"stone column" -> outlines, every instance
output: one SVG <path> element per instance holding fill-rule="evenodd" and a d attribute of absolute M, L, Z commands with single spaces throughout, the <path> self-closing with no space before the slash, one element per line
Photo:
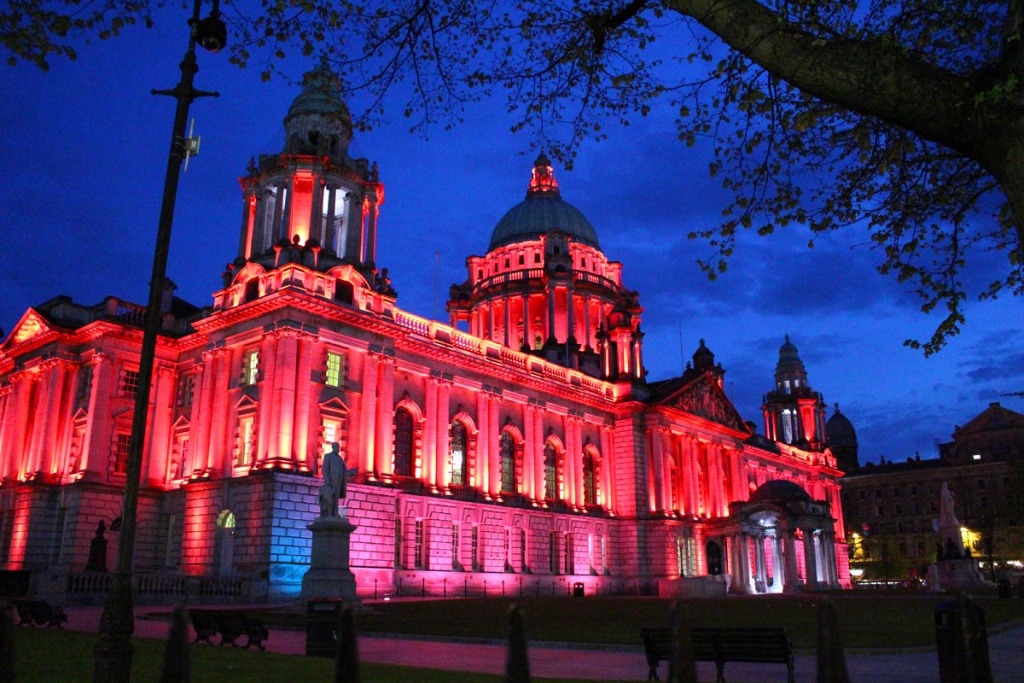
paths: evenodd
<path fill-rule="evenodd" d="M 475 457 L 475 471 L 470 480 L 466 484 L 473 485 L 489 498 L 490 491 L 489 479 L 492 474 L 489 467 L 489 450 L 490 442 L 488 436 L 492 428 L 489 422 L 488 393 L 481 389 L 477 394 L 476 417 L 478 432 L 477 445 Z M 469 458 L 469 452 L 465 456 Z"/>
<path fill-rule="evenodd" d="M 224 473 L 231 473 L 232 449 L 227 440 L 228 428 L 227 422 L 230 412 L 228 403 L 231 374 L 231 365 L 232 353 L 229 348 L 221 348 L 214 351 L 216 374 L 216 382 L 212 404 L 212 418 L 210 432 L 210 462 L 212 467 L 221 467 Z M 221 462 L 217 461 L 217 456 L 221 456 Z"/>
<path fill-rule="evenodd" d="M 796 550 L 795 535 L 793 530 L 786 529 L 783 540 L 785 556 L 785 575 L 784 592 L 790 593 L 798 591 L 800 581 Z"/>
<path fill-rule="evenodd" d="M 450 482 L 450 472 L 448 467 L 449 445 L 450 415 L 449 398 L 451 381 L 442 378 L 439 382 L 438 393 L 437 418 L 438 418 L 437 429 L 436 467 L 438 486 L 440 490 L 447 490 Z"/>
<path fill-rule="evenodd" d="M 600 501 L 606 511 L 615 512 L 615 498 L 612 484 L 614 460 L 612 442 L 612 436 L 613 426 L 605 424 L 601 426 L 600 432 L 601 464 L 601 480 Z"/>
<path fill-rule="evenodd" d="M 393 473 L 393 436 L 394 414 L 394 379 L 395 357 L 383 355 L 378 357 L 380 362 L 379 366 L 378 391 L 375 446 L 374 451 L 374 471 L 378 477 L 389 478 Z"/>
<path fill-rule="evenodd" d="M 313 335 L 303 332 L 298 337 L 298 354 L 297 381 L 295 391 L 295 427 L 292 450 L 295 456 L 294 467 L 298 472 L 316 472 L 318 454 L 315 448 L 310 446 L 310 435 L 319 433 L 319 424 L 311 424 L 312 392 L 313 382 L 311 381 L 313 362 L 313 354 L 318 339 Z M 314 446 L 318 440 L 313 438 Z"/>
<path fill-rule="evenodd" d="M 814 589 L 818 587 L 817 567 L 817 553 L 814 540 L 814 531 L 808 528 L 803 530 L 803 544 L 805 560 L 805 584 L 810 588 Z"/>
<path fill-rule="evenodd" d="M 429 375 L 425 380 L 425 403 L 424 407 L 426 416 L 424 428 L 422 461 L 424 481 L 429 484 L 433 492 L 437 492 L 438 482 L 438 477 L 436 465 L 436 457 L 438 442 L 437 436 L 440 426 L 437 409 L 438 380 Z"/>
<path fill-rule="evenodd" d="M 257 445 L 254 460 L 261 467 L 275 450 L 273 442 L 277 427 L 278 415 L 275 402 L 277 378 L 276 365 L 277 349 L 279 338 L 276 332 L 272 331 L 262 335 L 259 351 L 258 376 L 260 403 L 258 409 Z M 246 349 L 243 354 L 249 353 Z"/>
<path fill-rule="evenodd" d="M 534 347 L 532 336 L 533 334 L 532 323 L 529 312 L 529 293 L 525 291 L 522 295 L 523 323 L 523 345 L 531 349 Z"/>
<path fill-rule="evenodd" d="M 522 408 L 523 432 L 523 476 L 522 493 L 535 503 L 538 498 L 536 484 L 536 460 L 534 432 L 534 421 L 533 414 L 535 407 L 529 403 L 523 403 Z"/>
<path fill-rule="evenodd" d="M 488 397 L 488 418 L 489 430 L 486 437 L 488 444 L 490 474 L 489 479 L 489 490 L 493 499 L 501 499 L 501 456 L 499 444 L 500 431 L 499 418 L 499 407 L 503 397 L 496 393 L 490 393 Z"/>
<path fill-rule="evenodd" d="M 536 482 L 537 500 L 542 503 L 549 494 L 545 489 L 545 474 L 544 451 L 545 442 L 543 428 L 544 408 L 537 404 L 533 415 L 534 427 L 533 431 L 534 437 L 534 446 L 536 473 Z"/>
<path fill-rule="evenodd" d="M 367 352 L 363 358 L 361 433 L 359 438 L 362 442 L 362 446 L 359 450 L 359 469 L 370 474 L 370 479 L 375 479 L 375 463 L 374 459 L 375 449 L 377 392 L 378 376 L 378 354 L 374 352 Z"/>
<path fill-rule="evenodd" d="M 660 427 L 656 426 L 650 430 L 649 435 L 652 451 L 651 458 L 652 462 L 653 494 L 653 502 L 654 512 L 660 513 L 665 511 L 664 488 L 663 482 L 665 474 L 662 437 L 662 431 Z"/>
<path fill-rule="evenodd" d="M 767 592 L 767 576 L 766 565 L 765 542 L 765 537 L 762 533 L 755 538 L 756 543 L 755 550 L 756 575 L 755 586 L 757 592 L 762 593 Z"/>
<path fill-rule="evenodd" d="M 110 385 L 112 370 L 111 356 L 98 351 L 89 361 L 93 366 L 87 421 L 79 468 L 87 478 L 99 478 L 106 465 L 100 458 L 98 454 L 106 452 L 102 447 L 109 444 L 111 424 L 109 403 L 112 392 Z"/>

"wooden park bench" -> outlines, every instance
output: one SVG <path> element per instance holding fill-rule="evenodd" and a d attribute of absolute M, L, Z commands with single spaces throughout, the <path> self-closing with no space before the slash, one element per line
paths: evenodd
<path fill-rule="evenodd" d="M 248 648 L 254 646 L 263 651 L 265 647 L 264 642 L 270 634 L 260 620 L 250 618 L 242 610 L 190 609 L 189 613 L 196 635 L 195 642 L 213 643 L 212 638 L 219 633 L 220 639 L 219 644 Z M 237 640 L 246 635 L 245 645 L 239 645 Z"/>
<path fill-rule="evenodd" d="M 717 683 L 725 683 L 724 670 L 726 662 L 778 663 L 787 665 L 787 683 L 794 683 L 794 659 L 792 645 L 783 628 L 695 628 L 690 630 L 694 661 L 713 661 L 717 670 Z M 672 645 L 670 628 L 645 628 L 640 631 L 649 668 L 648 681 L 659 681 L 657 671 L 658 663 L 669 659 Z"/>
<path fill-rule="evenodd" d="M 15 598 L 13 602 L 19 618 L 18 625 L 29 625 L 61 628 L 68 618 L 62 607 L 49 605 L 45 600 L 30 598 Z"/>

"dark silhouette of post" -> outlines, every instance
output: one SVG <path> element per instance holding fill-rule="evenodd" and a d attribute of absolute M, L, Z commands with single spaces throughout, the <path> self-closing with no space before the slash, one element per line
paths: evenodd
<path fill-rule="evenodd" d="M 194 0 L 193 15 L 189 21 L 190 31 L 188 48 L 180 65 L 181 79 L 173 90 L 152 93 L 173 96 L 177 101 L 164 186 L 148 300 L 145 314 L 138 380 L 135 399 L 122 510 L 117 563 L 111 588 L 100 620 L 99 641 L 94 650 L 94 683 L 130 683 L 133 648 L 130 641 L 134 628 L 132 585 L 132 566 L 136 528 L 136 517 L 150 393 L 157 337 L 161 327 L 161 307 L 176 197 L 182 162 L 190 152 L 187 148 L 186 127 L 190 105 L 197 97 L 218 95 L 213 92 L 197 91 L 193 86 L 194 76 L 198 70 L 195 49 L 197 43 L 212 51 L 218 51 L 226 41 L 226 28 L 220 19 L 217 0 L 213 0 L 213 8 L 208 18 L 200 20 L 201 0 Z"/>
<path fill-rule="evenodd" d="M 170 630 L 166 648 L 164 662 L 159 683 L 189 683 L 191 670 L 190 649 L 188 627 L 189 621 L 185 607 L 179 605 L 173 610 Z"/>
<path fill-rule="evenodd" d="M 334 683 L 361 683 L 361 678 L 358 651 L 357 636 L 355 630 L 352 610 L 346 605 L 340 612 L 337 637 L 337 647 Z"/>
<path fill-rule="evenodd" d="M 505 683 L 530 683 L 531 679 L 528 658 L 528 651 L 523 616 L 516 605 L 512 605 L 508 611 L 509 634 L 506 669 Z"/>

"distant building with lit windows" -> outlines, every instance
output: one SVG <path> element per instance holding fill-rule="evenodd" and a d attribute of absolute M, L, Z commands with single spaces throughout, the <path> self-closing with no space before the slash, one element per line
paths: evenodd
<path fill-rule="evenodd" d="M 851 565 L 868 568 L 882 560 L 883 552 L 904 559 L 907 570 L 923 576 L 922 569 L 936 560 L 938 545 L 943 542 L 936 526 L 940 511 L 940 488 L 945 481 L 955 497 L 955 512 L 962 525 L 965 545 L 978 560 L 987 564 L 989 552 L 988 539 L 992 541 L 991 554 L 997 569 L 1021 570 L 1024 559 L 1024 415 L 994 402 L 964 425 L 955 427 L 950 442 L 938 444 L 939 458 L 908 458 L 904 461 L 885 461 L 856 466 L 856 442 L 853 438 L 852 468 L 847 464 L 841 495 L 849 536 Z M 830 445 L 842 467 L 849 457 L 851 429 L 837 420 L 847 420 L 838 410 L 828 422 Z M 841 443 L 831 442 L 833 433 Z"/>
<path fill-rule="evenodd" d="M 447 323 L 425 319 L 401 310 L 387 270 L 377 268 L 378 223 L 385 193 L 375 165 L 348 156 L 352 124 L 333 75 L 322 67 L 310 73 L 286 117 L 284 150 L 252 161 L 242 183 L 243 209 L 238 251 L 209 307 L 190 306 L 167 285 L 148 420 L 135 561 L 139 599 L 170 599 L 186 594 L 271 599 L 296 595 L 308 565 L 321 457 L 334 441 L 356 476 L 345 502 L 354 525 L 350 558 L 360 594 L 411 590 L 440 596 L 451 591 L 549 593 L 582 583 L 588 593 L 786 592 L 849 585 L 837 464 L 827 446 L 821 397 L 811 391 L 795 347 L 787 338 L 765 410 L 766 437 L 744 421 L 723 392 L 724 370 L 702 339 L 682 377 L 650 382 L 644 369 L 640 295 L 624 286 L 622 265 L 605 256 L 590 220 L 564 200 L 549 161 L 541 154 L 532 169 L 525 198 L 496 223 L 484 256 L 469 256 L 466 282 L 451 287 Z M 39 593 L 102 591 L 105 577 L 83 571 L 98 524 L 104 521 L 114 558 L 138 367 L 143 308 L 114 298 L 87 307 L 61 295 L 27 311 L 0 349 L 0 569 L 31 571 Z"/>

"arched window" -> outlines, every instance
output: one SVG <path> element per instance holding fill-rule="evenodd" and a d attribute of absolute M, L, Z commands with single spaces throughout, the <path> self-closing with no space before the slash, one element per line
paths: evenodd
<path fill-rule="evenodd" d="M 394 475 L 401 477 L 413 477 L 412 467 L 413 437 L 413 418 L 410 412 L 405 408 L 396 409 L 394 420 Z"/>
<path fill-rule="evenodd" d="M 547 499 L 555 499 L 558 497 L 557 484 L 557 454 L 553 445 L 549 442 L 544 449 L 544 465 L 545 487 L 544 497 Z"/>
<path fill-rule="evenodd" d="M 501 476 L 501 493 L 515 493 L 515 464 L 514 460 L 515 450 L 515 440 L 508 431 L 503 431 L 499 439 L 499 445 Z"/>
<path fill-rule="evenodd" d="M 453 485 L 468 485 L 468 463 L 466 455 L 467 438 L 465 426 L 460 421 L 456 420 L 451 424 L 450 453 L 449 464 L 451 477 L 449 482 Z"/>
<path fill-rule="evenodd" d="M 595 458 L 591 452 L 584 453 L 582 462 L 583 466 L 584 502 L 587 505 L 597 505 L 597 490 L 596 469 Z"/>

